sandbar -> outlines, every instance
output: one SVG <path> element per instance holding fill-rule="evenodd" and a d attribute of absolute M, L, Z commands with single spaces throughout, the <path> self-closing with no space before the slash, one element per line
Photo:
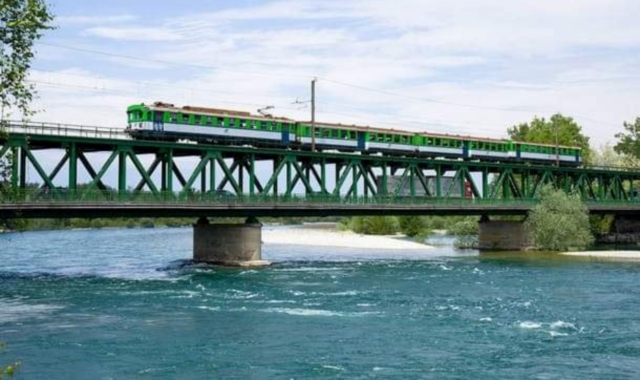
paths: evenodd
<path fill-rule="evenodd" d="M 561 253 L 562 255 L 580 257 L 585 257 L 601 259 L 612 260 L 627 260 L 640 261 L 640 251 L 577 251 L 575 252 L 567 252 Z"/>
<path fill-rule="evenodd" d="M 324 228 L 320 229 L 315 229 L 306 227 L 302 228 L 291 227 L 293 228 L 274 229 L 264 228 L 262 232 L 262 239 L 264 244 L 302 245 L 307 246 L 330 247 L 370 249 L 393 250 L 420 250 L 431 249 L 434 247 L 410 240 L 401 235 L 386 235 L 382 236 L 366 235 L 357 234 L 352 232 L 332 230 Z"/>

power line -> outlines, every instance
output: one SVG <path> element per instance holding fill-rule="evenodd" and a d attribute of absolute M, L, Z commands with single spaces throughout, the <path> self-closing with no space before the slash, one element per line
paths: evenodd
<path fill-rule="evenodd" d="M 246 93 L 212 90 L 201 88 L 186 87 L 167 84 L 154 82 L 125 79 L 111 79 L 64 72 L 58 72 L 46 69 L 34 68 L 36 70 L 54 75 L 67 76 L 71 76 L 88 80 L 119 82 L 151 87 L 166 88 L 175 89 L 192 92 L 234 95 L 242 96 Z M 262 97 L 271 99 L 278 98 L 290 100 L 292 97 L 280 95 L 251 95 L 255 97 Z"/>
<path fill-rule="evenodd" d="M 115 89 L 103 87 L 102 88 L 86 86 L 78 85 L 57 83 L 44 81 L 32 80 L 27 80 L 28 83 L 32 83 L 51 87 L 64 88 L 72 88 L 76 89 L 92 91 L 105 92 L 117 94 L 123 94 L 131 97 L 131 92 L 121 89 Z M 215 102 L 220 103 L 256 107 L 263 107 L 265 104 L 253 103 L 241 102 L 225 100 L 215 100 Z M 295 111 L 295 109 L 286 107 L 276 107 L 285 110 Z"/>
<path fill-rule="evenodd" d="M 39 42 L 40 45 L 86 53 L 131 60 L 143 62 L 148 62 L 166 65 L 191 67 L 201 69 L 207 69 L 253 75 L 285 77 L 298 79 L 303 78 L 306 80 L 317 76 L 309 75 L 283 74 L 279 73 L 231 69 L 222 68 L 217 66 L 179 62 L 156 59 L 142 58 L 120 54 L 101 51 L 64 45 Z M 477 105 L 447 101 L 431 98 L 427 98 L 397 93 L 392 91 L 382 90 L 377 89 L 324 77 L 316 77 L 325 82 L 383 95 L 396 97 L 408 100 L 472 109 L 497 111 L 501 112 L 520 113 L 536 113 L 543 112 L 540 110 L 519 109 Z M 620 126 L 606 121 L 598 120 L 584 115 L 576 114 L 572 114 L 577 118 L 617 127 Z"/>
<path fill-rule="evenodd" d="M 271 72 L 269 73 L 257 71 L 232 69 L 222 68 L 218 66 L 198 64 L 182 62 L 169 61 L 157 59 L 143 58 L 121 54 L 70 46 L 49 43 L 39 42 L 39 45 L 86 53 L 116 58 L 125 59 L 142 62 L 146 62 L 174 66 L 182 66 L 203 69 L 209 69 L 243 74 L 267 76 L 274 76 L 294 78 L 300 79 L 301 78 L 307 79 L 313 76 L 289 74 L 284 74 Z"/>

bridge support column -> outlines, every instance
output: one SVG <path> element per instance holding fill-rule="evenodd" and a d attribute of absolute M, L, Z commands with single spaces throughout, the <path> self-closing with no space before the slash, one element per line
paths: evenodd
<path fill-rule="evenodd" d="M 227 266 L 264 266 L 270 263 L 261 259 L 262 229 L 262 225 L 256 218 L 248 218 L 245 224 L 210 224 L 207 218 L 200 218 L 194 226 L 194 261 Z"/>
<path fill-rule="evenodd" d="M 483 216 L 479 222 L 479 249 L 482 251 L 517 251 L 524 250 L 532 246 L 532 239 L 530 234 L 526 229 L 523 221 L 490 221 L 488 217 Z"/>
<path fill-rule="evenodd" d="M 640 216 L 630 215 L 616 215 L 610 233 L 598 238 L 596 243 L 603 244 L 637 245 L 640 241 Z"/>

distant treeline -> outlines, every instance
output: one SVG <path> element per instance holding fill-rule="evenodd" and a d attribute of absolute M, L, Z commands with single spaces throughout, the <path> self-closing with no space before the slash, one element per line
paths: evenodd
<path fill-rule="evenodd" d="M 148 228 L 171 227 L 186 227 L 190 226 L 196 222 L 196 218 L 66 218 L 62 219 L 11 219 L 0 221 L 0 230 L 17 231 L 52 230 L 78 229 L 85 228 L 99 229 L 104 228 Z M 260 223 L 271 224 L 291 225 L 316 222 L 340 222 L 342 218 L 307 218 L 292 217 L 288 218 L 259 218 Z M 211 223 L 243 223 L 245 218 L 210 218 Z"/>

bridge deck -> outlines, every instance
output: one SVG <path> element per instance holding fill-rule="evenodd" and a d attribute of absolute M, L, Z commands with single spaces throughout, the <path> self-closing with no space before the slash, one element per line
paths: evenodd
<path fill-rule="evenodd" d="M 10 153 L 14 159 L 10 168 L 10 181 L 0 185 L 0 217 L 94 217 L 139 216 L 279 216 L 370 215 L 478 215 L 483 214 L 522 215 L 531 208 L 544 186 L 550 185 L 581 196 L 593 213 L 640 213 L 634 182 L 640 181 L 640 171 L 618 168 L 588 167 L 560 167 L 513 162 L 470 161 L 408 156 L 370 155 L 331 151 L 315 152 L 262 147 L 216 145 L 131 139 L 123 130 L 46 124 L 9 124 L 8 136 L 0 137 L 0 159 Z M 209 195 L 233 193 L 233 198 L 211 199 Z M 83 167 L 89 178 L 82 184 L 80 176 Z M 185 166 L 183 157 L 191 157 L 192 166 Z M 328 197 L 323 201 L 319 201 L 318 194 Z M 50 157 L 63 157 L 53 163 Z"/>

